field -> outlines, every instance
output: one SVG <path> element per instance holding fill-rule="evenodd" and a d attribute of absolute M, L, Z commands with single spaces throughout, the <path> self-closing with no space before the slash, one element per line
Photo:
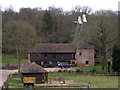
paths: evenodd
<path fill-rule="evenodd" d="M 118 77 L 110 76 L 85 76 L 81 75 L 78 73 L 75 74 L 71 72 L 72 73 L 64 72 L 52 72 L 54 73 L 49 73 L 49 77 L 53 77 L 64 76 L 66 80 L 73 80 L 77 82 L 77 81 L 85 83 L 91 82 L 92 86 L 92 88 L 118 88 Z"/>
<path fill-rule="evenodd" d="M 18 63 L 18 62 L 13 55 L 9 54 L 2 54 L 2 63 Z M 27 63 L 27 58 L 26 60 L 24 56 L 24 59 L 21 60 L 21 63 Z"/>
<path fill-rule="evenodd" d="M 97 72 L 101 72 L 102 70 L 102 65 L 97 65 L 99 66 L 87 66 L 75 67 L 73 68 L 79 69 L 81 71 L 88 71 L 88 72 L 92 70 L 92 69 L 96 69 Z M 112 67 L 110 65 L 110 70 L 112 73 Z M 104 67 L 104 71 L 106 71 L 106 67 Z"/>
<path fill-rule="evenodd" d="M 88 75 L 84 76 L 79 73 L 77 73 L 69 72 L 71 73 L 67 72 L 52 72 L 48 74 L 49 78 L 56 78 L 60 76 L 64 76 L 65 78 L 65 80 L 72 80 L 76 82 L 79 82 L 77 81 L 84 83 L 92 82 L 91 83 L 91 88 L 118 88 L 118 77 L 116 76 L 90 76 Z M 20 76 L 14 76 L 10 81 L 10 88 L 16 88 L 16 86 L 20 88 L 20 87 L 22 88 L 24 88 L 20 86 L 23 86 L 20 79 Z M 34 86 L 39 86 L 37 84 Z"/>

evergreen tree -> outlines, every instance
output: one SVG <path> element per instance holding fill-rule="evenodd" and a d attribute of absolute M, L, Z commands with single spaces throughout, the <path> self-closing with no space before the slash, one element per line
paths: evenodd
<path fill-rule="evenodd" d="M 54 21 L 53 23 L 53 18 L 51 14 L 47 11 L 46 11 L 43 17 L 43 25 L 42 32 L 44 36 L 43 36 L 45 40 L 45 42 L 49 42 L 49 35 L 52 33 L 53 29 L 53 25 Z"/>
<path fill-rule="evenodd" d="M 119 72 L 120 72 L 120 49 L 116 44 L 113 49 L 112 60 L 113 58 L 112 68 L 114 71 Z"/>

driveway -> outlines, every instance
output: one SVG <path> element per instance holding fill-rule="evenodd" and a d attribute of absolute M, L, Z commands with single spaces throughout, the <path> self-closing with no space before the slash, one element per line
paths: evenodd
<path fill-rule="evenodd" d="M 6 81 L 9 74 L 14 74 L 14 73 L 19 71 L 17 70 L 10 70 L 0 69 L 0 87 L 3 86 L 4 82 Z M 74 68 L 43 68 L 49 72 L 58 72 L 58 70 L 65 71 L 63 70 L 70 71 L 68 70 L 74 71 L 76 69 Z"/>
<path fill-rule="evenodd" d="M 58 72 L 58 70 L 65 71 L 63 70 L 68 71 L 76 71 L 76 69 L 74 68 L 43 68 L 49 72 Z"/>

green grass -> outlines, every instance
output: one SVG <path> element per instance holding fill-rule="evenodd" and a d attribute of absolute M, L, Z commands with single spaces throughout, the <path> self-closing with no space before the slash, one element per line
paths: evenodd
<path fill-rule="evenodd" d="M 116 76 L 86 76 L 88 75 L 84 76 L 79 73 L 77 73 L 69 72 L 71 73 L 67 72 L 52 72 L 48 74 L 48 77 L 51 78 L 58 78 L 60 76 L 64 76 L 65 78 L 65 80 L 72 80 L 78 82 L 78 81 L 84 83 L 92 82 L 91 83 L 91 88 L 118 88 L 118 77 Z M 9 87 L 12 88 L 25 88 L 27 87 L 23 87 L 23 85 L 20 78 L 20 75 L 13 75 L 15 76 L 11 76 L 13 77 L 11 78 Z M 36 86 L 34 87 L 39 88 L 39 86 Z"/>
<path fill-rule="evenodd" d="M 53 73 L 49 73 L 49 78 L 55 77 L 53 78 L 57 77 L 62 76 L 64 76 L 66 80 L 73 80 L 77 82 L 79 81 L 80 82 L 86 83 L 91 82 L 91 84 L 92 86 L 90 87 L 95 88 L 118 88 L 118 77 L 112 76 L 84 76 L 78 73 L 74 74 L 75 73 L 61 72 L 51 72 Z"/>
<path fill-rule="evenodd" d="M 99 66 L 86 66 L 74 67 L 75 68 L 80 70 L 81 71 L 90 71 L 95 68 L 97 70 L 95 71 L 100 71 L 101 73 L 102 69 L 102 65 L 97 65 Z M 106 67 L 104 67 L 104 71 L 106 71 Z M 110 66 L 110 71 L 112 71 L 112 68 Z"/>
<path fill-rule="evenodd" d="M 17 61 L 16 58 L 13 56 L 15 55 L 7 54 L 2 54 L 2 63 L 18 63 L 18 59 Z M 22 58 L 21 63 L 27 63 L 29 61 L 27 59 L 23 59 Z"/>
<path fill-rule="evenodd" d="M 21 84 L 21 80 L 15 80 L 17 79 L 13 80 L 15 79 L 11 80 L 10 79 L 10 83 L 15 83 L 13 84 L 17 83 L 15 84 Z"/>
<path fill-rule="evenodd" d="M 23 85 L 20 78 L 20 75 L 12 75 L 12 79 L 11 77 L 9 83 L 9 88 L 18 88 Z"/>

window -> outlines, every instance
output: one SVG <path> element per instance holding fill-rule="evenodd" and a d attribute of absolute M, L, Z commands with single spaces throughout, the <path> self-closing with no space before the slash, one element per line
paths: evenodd
<path fill-rule="evenodd" d="M 86 64 L 89 64 L 89 61 L 86 61 Z"/>
<path fill-rule="evenodd" d="M 45 65 L 50 63 L 46 61 L 44 63 Z"/>
<path fill-rule="evenodd" d="M 53 58 L 56 58 L 56 54 L 53 54 Z"/>
<path fill-rule="evenodd" d="M 61 54 L 61 58 L 63 58 L 63 54 Z"/>
<path fill-rule="evenodd" d="M 47 58 L 47 54 L 45 54 L 45 58 Z"/>
<path fill-rule="evenodd" d="M 57 61 L 52 61 L 52 64 L 56 65 L 57 63 Z"/>
<path fill-rule="evenodd" d="M 76 55 L 74 54 L 72 54 L 73 61 L 74 60 L 76 59 Z"/>
<path fill-rule="evenodd" d="M 36 55 L 39 56 L 39 54 Z"/>
<path fill-rule="evenodd" d="M 72 64 L 75 64 L 75 62 L 72 62 Z"/>
<path fill-rule="evenodd" d="M 82 54 L 80 51 L 79 53 L 80 57 Z"/>
<path fill-rule="evenodd" d="M 39 61 L 35 61 L 36 64 L 41 65 L 41 62 Z"/>

